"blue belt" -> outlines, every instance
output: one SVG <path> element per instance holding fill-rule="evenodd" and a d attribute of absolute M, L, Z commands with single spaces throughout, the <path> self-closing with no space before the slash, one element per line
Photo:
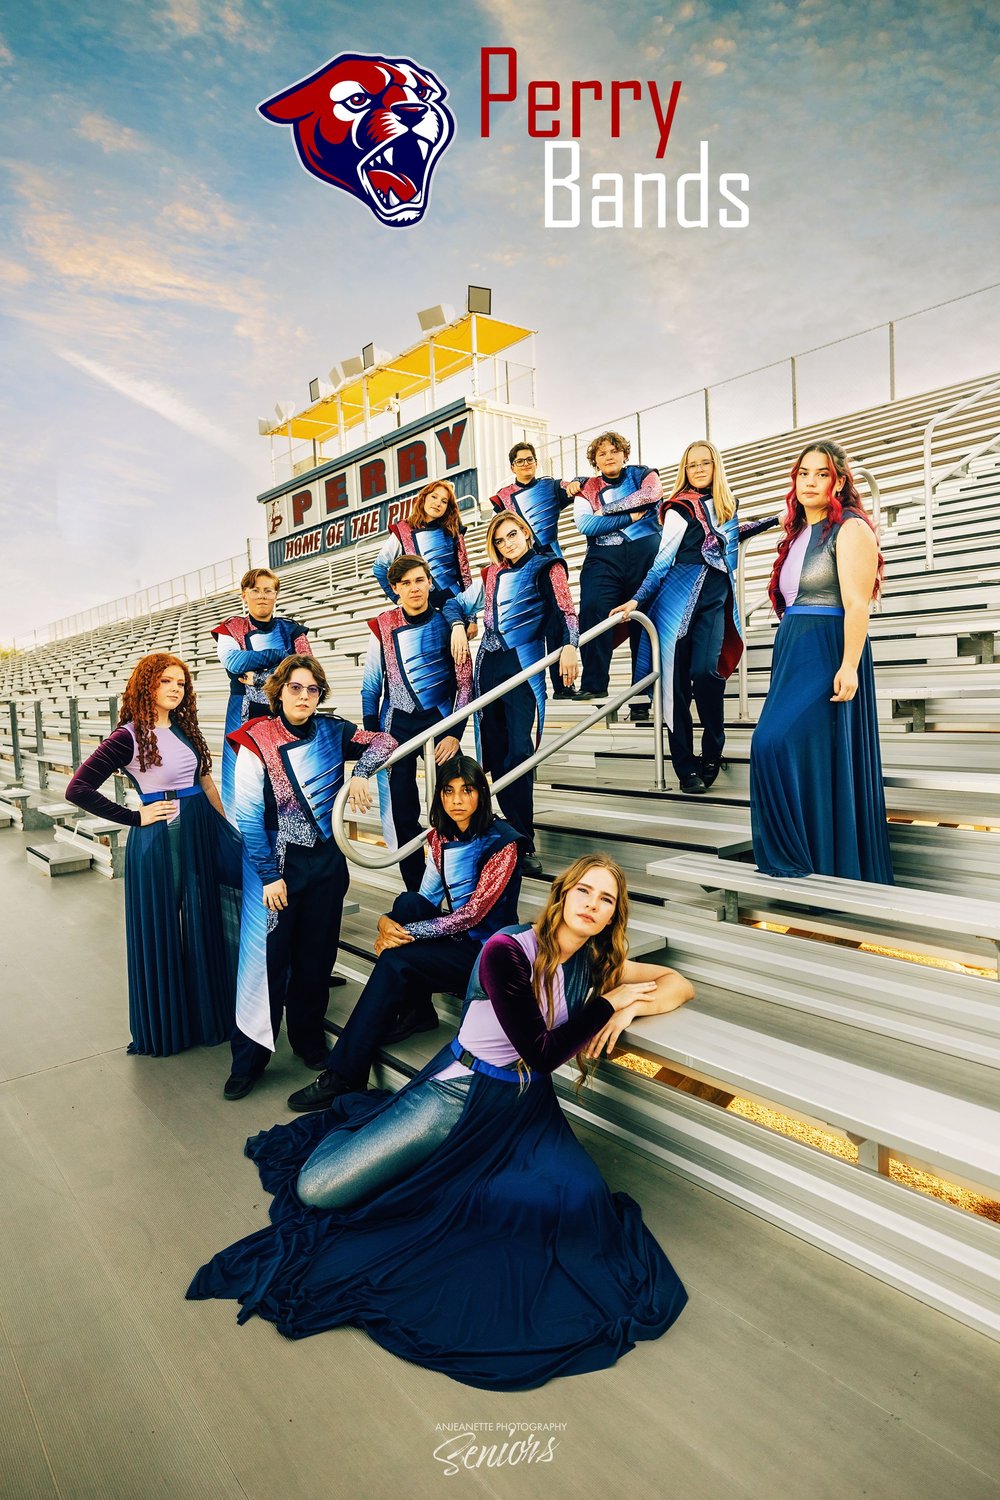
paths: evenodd
<path fill-rule="evenodd" d="M 193 785 L 188 787 L 147 793 L 139 792 L 140 800 L 147 805 L 153 802 L 161 800 L 171 800 L 203 794 L 203 789 L 198 785 Z"/>
<path fill-rule="evenodd" d="M 803 615 L 821 615 L 839 617 L 843 617 L 845 612 L 843 607 L 833 607 L 813 605 L 793 605 L 785 608 L 784 615 L 798 614 Z"/>
<path fill-rule="evenodd" d="M 520 1084 L 524 1083 L 524 1075 L 512 1069 L 500 1068 L 476 1057 L 465 1049 L 457 1037 L 450 1043 L 450 1048 L 457 1061 L 475 1073 L 479 1073 L 500 1081 Z M 534 1081 L 542 1075 L 529 1070 L 527 1076 L 529 1082 Z"/>

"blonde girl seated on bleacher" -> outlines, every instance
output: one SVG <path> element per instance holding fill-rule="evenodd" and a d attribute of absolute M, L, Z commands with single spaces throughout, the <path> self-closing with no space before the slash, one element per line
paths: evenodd
<path fill-rule="evenodd" d="M 201 1044 L 215 1045 L 228 1039 L 234 1023 L 236 968 L 238 960 L 242 850 L 238 836 L 225 820 L 221 800 L 210 772 L 212 759 L 198 724 L 192 679 L 187 664 L 172 655 L 157 652 L 139 660 L 123 693 L 118 727 L 81 766 L 66 791 L 67 799 L 96 816 L 130 826 L 125 855 L 124 891 L 131 1053 L 164 1056 Z M 142 810 L 131 810 L 104 796 L 98 789 L 118 771 L 126 775 L 140 795 Z"/>
<path fill-rule="evenodd" d="M 259 1314 L 293 1339 L 345 1324 L 362 1327 L 386 1350 L 472 1386 L 501 1390 L 530 1389 L 551 1378 L 606 1368 L 636 1343 L 662 1335 L 685 1306 L 685 1290 L 631 1197 L 613 1193 L 563 1117 L 550 1075 L 573 1055 L 598 1058 L 636 1017 L 674 1011 L 693 995 L 689 982 L 671 969 L 627 960 L 628 897 L 623 871 L 605 855 L 585 855 L 555 881 L 536 924 L 510 924 L 487 939 L 471 977 L 458 1036 L 396 1095 L 348 1094 L 329 1110 L 258 1135 L 246 1145 L 273 1197 L 271 1225 L 223 1251 L 198 1273 L 187 1296 L 239 1298 L 240 1322 Z"/>

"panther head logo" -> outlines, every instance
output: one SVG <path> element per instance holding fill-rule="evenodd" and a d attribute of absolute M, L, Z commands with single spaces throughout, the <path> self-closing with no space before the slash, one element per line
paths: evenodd
<path fill-rule="evenodd" d="M 419 222 L 429 204 L 431 173 L 455 132 L 455 119 L 443 103 L 447 91 L 434 74 L 405 59 L 363 54 L 340 54 L 313 74 L 257 106 L 266 120 L 291 127 L 302 166 L 320 180 L 362 199 L 383 224 L 401 228 Z"/>

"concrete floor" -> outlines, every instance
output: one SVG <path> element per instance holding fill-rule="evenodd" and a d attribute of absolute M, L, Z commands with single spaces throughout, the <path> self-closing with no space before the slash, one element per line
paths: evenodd
<path fill-rule="evenodd" d="M 5 1500 L 143 1500 L 147 1497 L 276 1500 L 447 1495 L 581 1497 L 796 1500 L 982 1500 L 1000 1496 L 1000 1346 L 589 1132 L 581 1132 L 611 1184 L 634 1195 L 689 1288 L 690 1305 L 670 1334 L 627 1355 L 616 1368 L 513 1396 L 475 1391 L 397 1360 L 351 1329 L 291 1344 L 257 1320 L 239 1329 L 229 1302 L 187 1303 L 182 1294 L 193 1272 L 213 1251 L 265 1223 L 266 1198 L 241 1150 L 246 1135 L 287 1116 L 283 1099 L 308 1077 L 282 1044 L 267 1080 L 245 1102 L 224 1103 L 225 1048 L 161 1060 L 128 1058 L 121 886 L 94 874 L 49 880 L 24 863 L 24 835 L 4 830 L 0 837 L 0 1148 L 4 1202 L 0 1222 L 0 1495 Z M 496 1466 L 444 1461 L 469 1441 L 484 1447 L 510 1441 L 507 1424 L 523 1424 L 515 1439 L 536 1435 L 535 1460 Z"/>

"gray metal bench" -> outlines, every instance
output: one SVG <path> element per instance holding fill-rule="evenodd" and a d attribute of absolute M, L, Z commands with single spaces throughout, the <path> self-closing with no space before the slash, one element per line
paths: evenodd
<path fill-rule="evenodd" d="M 843 912 L 880 921 L 897 921 L 903 924 L 934 924 L 942 929 L 990 940 L 995 946 L 1000 967 L 1000 910 L 995 903 L 971 900 L 941 892 L 883 885 L 816 874 L 794 879 L 783 879 L 763 874 L 747 864 L 695 854 L 655 861 L 646 866 L 649 874 L 673 881 L 678 880 L 718 888 L 724 893 L 726 921 L 739 921 L 739 897 L 752 896 L 771 902 L 784 901 L 817 909 Z"/>

